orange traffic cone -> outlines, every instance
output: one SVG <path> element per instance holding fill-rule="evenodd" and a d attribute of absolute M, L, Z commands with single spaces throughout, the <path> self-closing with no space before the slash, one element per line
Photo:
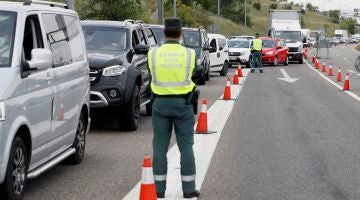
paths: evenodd
<path fill-rule="evenodd" d="M 345 79 L 343 89 L 345 91 L 350 90 L 349 74 L 350 73 L 347 73 Z"/>
<path fill-rule="evenodd" d="M 142 177 L 142 181 L 141 185 L 140 192 L 139 200 L 156 200 L 157 198 L 156 189 L 154 181 L 152 165 L 150 157 L 146 156 L 143 161 Z"/>
<path fill-rule="evenodd" d="M 199 115 L 198 122 L 196 128 L 196 134 L 207 134 L 216 133 L 216 131 L 209 131 L 208 128 L 207 110 L 207 99 L 203 99 L 202 102 L 202 107 L 201 111 Z"/>
<path fill-rule="evenodd" d="M 305 48 L 303 52 L 303 55 L 306 60 L 307 58 L 307 49 Z"/>
<path fill-rule="evenodd" d="M 225 87 L 223 96 L 223 100 L 231 100 L 231 89 L 230 82 L 230 78 L 227 78 L 226 86 Z"/>
<path fill-rule="evenodd" d="M 330 65 L 328 73 L 328 76 L 333 76 L 333 70 L 332 65 Z"/>
<path fill-rule="evenodd" d="M 322 67 L 322 72 L 326 72 L 326 66 L 325 62 L 323 62 Z"/>
<path fill-rule="evenodd" d="M 337 75 L 337 82 L 342 82 L 342 77 L 341 68 L 339 67 Z"/>
<path fill-rule="evenodd" d="M 242 68 L 241 70 L 241 65 L 238 66 L 237 74 L 238 72 L 238 77 L 243 77 Z"/>
<path fill-rule="evenodd" d="M 314 54 L 312 58 L 312 62 L 315 66 L 315 62 L 316 60 L 315 55 Z"/>
<path fill-rule="evenodd" d="M 319 60 L 316 59 L 316 69 L 320 69 L 320 64 Z"/>
<path fill-rule="evenodd" d="M 235 71 L 234 78 L 233 79 L 233 83 L 234 85 L 238 85 L 239 84 L 239 80 L 238 71 Z"/>

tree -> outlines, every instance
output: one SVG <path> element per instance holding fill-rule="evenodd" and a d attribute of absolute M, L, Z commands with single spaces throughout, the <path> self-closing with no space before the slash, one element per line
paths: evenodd
<path fill-rule="evenodd" d="M 340 28 L 347 30 L 350 34 L 355 34 L 356 24 L 357 26 L 357 21 L 353 19 L 347 19 L 340 22 Z"/>
<path fill-rule="evenodd" d="M 314 12 L 319 12 L 319 7 L 318 6 L 314 6 L 310 3 L 307 3 L 306 8 L 308 10 Z"/>
<path fill-rule="evenodd" d="M 340 14 L 340 10 L 331 10 L 329 11 L 329 15 L 332 19 L 332 22 L 335 23 L 339 24 L 337 23 L 339 23 Z"/>

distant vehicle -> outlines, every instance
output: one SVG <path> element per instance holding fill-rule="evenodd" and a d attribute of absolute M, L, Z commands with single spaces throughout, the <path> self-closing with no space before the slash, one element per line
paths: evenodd
<path fill-rule="evenodd" d="M 310 29 L 301 29 L 301 30 L 303 37 L 303 47 L 309 47 L 311 45 L 310 40 Z"/>
<path fill-rule="evenodd" d="M 348 34 L 347 30 L 345 30 L 337 29 L 339 30 L 335 30 L 334 37 L 335 37 L 339 39 L 341 43 L 347 43 L 348 38 Z"/>
<path fill-rule="evenodd" d="M 91 91 L 90 102 L 92 112 L 92 116 L 97 117 L 98 111 L 117 117 L 118 126 L 121 130 L 132 131 L 137 130 L 140 116 L 140 107 L 145 105 L 147 114 L 151 116 L 150 96 L 151 92 L 149 83 L 150 79 L 148 67 L 147 53 L 149 48 L 157 45 L 156 40 L 150 28 L 142 24 L 137 23 L 133 20 L 120 21 L 109 21 L 87 20 L 82 22 L 90 68 Z"/>
<path fill-rule="evenodd" d="M 0 200 L 19 200 L 23 198 L 29 179 L 35 178 L 66 159 L 73 164 L 81 163 L 85 154 L 87 134 L 90 126 L 89 109 L 90 86 L 89 79 L 89 66 L 78 14 L 70 9 L 64 4 L 41 1 L 9 2 L 0 1 L 0 98 Z M 71 167 L 75 170 L 82 170 Z"/>
<path fill-rule="evenodd" d="M 210 51 L 210 71 L 213 72 L 219 72 L 221 76 L 226 76 L 228 71 L 229 63 L 229 54 L 228 56 L 229 48 L 225 36 L 218 34 L 208 34 L 209 42 L 210 40 L 210 45 L 212 49 Z"/>
<path fill-rule="evenodd" d="M 355 44 L 360 42 L 360 35 L 356 35 L 356 34 L 352 36 L 351 39 L 351 43 L 354 43 Z"/>
<path fill-rule="evenodd" d="M 288 52 L 288 47 L 285 46 L 280 39 L 276 38 L 262 37 L 260 38 L 263 42 L 262 57 L 262 62 L 265 64 L 272 64 L 270 65 L 276 66 L 280 63 L 281 64 L 288 65 L 289 61 Z"/>
<path fill-rule="evenodd" d="M 229 40 L 232 39 L 240 39 L 253 40 L 254 38 L 254 36 L 244 35 L 241 35 L 237 36 L 231 36 L 230 35 Z"/>
<path fill-rule="evenodd" d="M 274 10 L 270 9 L 269 12 L 270 27 L 269 32 L 269 36 L 275 38 L 280 38 L 286 45 L 289 49 L 289 61 L 298 61 L 301 65 L 303 62 L 303 37 L 302 37 L 300 21 L 301 16 L 301 12 L 296 10 Z"/>
<path fill-rule="evenodd" d="M 334 37 L 330 40 L 330 43 L 334 45 L 335 46 L 339 45 L 340 44 L 340 40 L 338 38 Z"/>
<path fill-rule="evenodd" d="M 212 49 L 209 44 L 206 30 L 202 27 L 198 28 L 188 28 L 184 27 L 183 29 L 182 27 L 183 35 L 183 44 L 187 47 L 195 49 L 196 55 L 196 71 L 192 78 L 196 83 L 200 85 L 204 85 L 206 81 L 210 80 L 210 60 L 209 51 Z"/>
<path fill-rule="evenodd" d="M 235 65 L 240 65 L 238 64 L 246 65 L 246 67 L 250 67 L 251 65 L 252 58 L 251 53 L 251 41 L 246 39 L 230 39 L 232 40 L 228 40 L 229 50 L 229 57 L 230 63 L 232 66 Z"/>

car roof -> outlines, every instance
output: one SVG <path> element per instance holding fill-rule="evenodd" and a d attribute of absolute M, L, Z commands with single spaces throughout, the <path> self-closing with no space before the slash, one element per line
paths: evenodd
<path fill-rule="evenodd" d="M 81 25 L 86 26 L 91 26 L 108 27 L 112 27 L 125 28 L 129 28 L 130 26 L 137 27 L 141 27 L 141 24 L 133 23 L 125 21 L 116 21 L 98 20 L 83 20 L 82 22 L 81 20 Z"/>
<path fill-rule="evenodd" d="M 207 34 L 208 38 L 214 39 L 212 38 L 219 38 L 226 39 L 226 37 L 220 34 L 209 33 Z"/>
<path fill-rule="evenodd" d="M 151 28 L 157 28 L 164 29 L 164 25 L 158 24 L 146 24 Z"/>
<path fill-rule="evenodd" d="M 4 1 L 0 1 L 0 6 L 1 10 L 11 11 L 18 12 L 38 11 L 49 11 L 60 12 L 69 13 L 77 15 L 78 14 L 74 11 L 70 9 L 68 9 L 64 7 L 50 5 L 51 4 L 51 2 L 49 2 L 49 5 L 48 5 L 36 3 L 37 2 L 33 2 L 29 5 L 24 5 L 24 2 L 16 2 Z M 60 4 L 56 2 L 52 2 L 52 3 L 61 5 Z"/>
<path fill-rule="evenodd" d="M 250 41 L 248 39 L 240 38 L 231 38 L 233 39 L 229 39 L 229 41 Z"/>
<path fill-rule="evenodd" d="M 201 28 L 196 28 L 186 27 L 182 27 L 182 30 L 191 31 L 199 31 L 200 29 Z"/>

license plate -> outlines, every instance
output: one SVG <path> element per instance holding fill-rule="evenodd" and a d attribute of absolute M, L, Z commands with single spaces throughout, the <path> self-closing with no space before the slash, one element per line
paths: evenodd
<path fill-rule="evenodd" d="M 230 60 L 237 60 L 238 57 L 234 56 L 230 56 Z"/>
<path fill-rule="evenodd" d="M 292 59 L 294 57 L 290 56 L 289 55 L 289 59 Z"/>

